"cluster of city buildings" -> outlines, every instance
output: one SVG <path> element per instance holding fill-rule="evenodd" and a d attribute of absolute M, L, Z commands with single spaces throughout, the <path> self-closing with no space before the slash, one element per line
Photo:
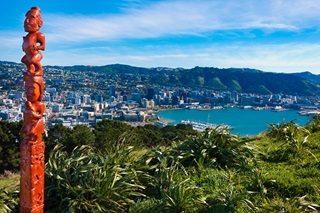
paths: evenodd
<path fill-rule="evenodd" d="M 155 123 L 157 125 L 163 125 L 156 113 L 158 110 L 167 109 L 196 109 L 200 110 L 213 109 L 218 109 L 233 106 L 258 110 L 267 109 L 271 108 L 276 111 L 288 109 L 299 110 L 305 114 L 318 113 L 319 97 L 302 97 L 283 94 L 265 95 L 240 93 L 235 91 L 214 91 L 206 89 L 177 87 L 166 87 L 159 85 L 147 85 L 143 83 L 147 76 L 128 75 L 120 76 L 116 74 L 105 74 L 101 73 L 68 71 L 58 68 L 45 68 L 45 77 L 46 83 L 45 92 L 43 100 L 46 105 L 46 111 L 43 117 L 48 127 L 57 123 L 70 127 L 80 124 L 91 126 L 103 119 L 110 119 L 128 122 L 133 125 L 142 125 L 146 123 Z M 23 114 L 25 99 L 23 84 L 21 86 L 22 73 L 23 72 L 14 66 L 11 70 L 6 70 L 8 74 L 12 73 L 11 80 L 15 83 L 10 87 L 6 87 L 2 86 L 0 92 L 0 119 L 10 121 L 18 121 L 23 120 Z M 11 85 L 7 83 L 2 85 Z"/>

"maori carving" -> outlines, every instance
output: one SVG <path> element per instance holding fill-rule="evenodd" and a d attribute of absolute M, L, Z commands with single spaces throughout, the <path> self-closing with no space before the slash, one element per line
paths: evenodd
<path fill-rule="evenodd" d="M 43 24 L 40 8 L 36 7 L 33 7 L 26 13 L 26 17 L 24 23 L 24 31 L 29 33 L 24 37 L 23 38 L 23 44 L 22 48 L 25 53 L 25 56 L 20 60 L 27 66 L 28 72 L 25 74 L 32 74 L 40 76 L 42 76 L 42 67 L 40 63 L 40 62 L 42 58 L 42 53 L 38 51 L 40 50 L 44 50 L 45 48 L 45 36 L 39 31 Z"/>
<path fill-rule="evenodd" d="M 45 50 L 45 36 L 39 31 L 43 24 L 40 7 L 33 7 L 25 14 L 24 29 L 28 34 L 23 38 L 22 50 L 23 50 L 25 54 L 21 60 L 27 67 L 27 71 L 23 73 L 23 78 L 25 82 L 25 87 L 26 99 L 24 114 L 24 124 L 21 130 L 26 136 L 20 145 L 20 213 L 42 213 L 44 206 L 44 152 L 45 146 L 42 140 L 42 135 L 44 132 L 44 122 L 42 118 L 46 107 L 42 101 L 42 97 L 44 93 L 44 81 L 42 77 L 43 73 L 43 69 L 40 62 L 43 56 L 39 50 Z"/>
<path fill-rule="evenodd" d="M 43 104 L 42 99 L 44 83 L 42 77 L 38 76 L 29 77 L 29 76 L 24 78 L 25 82 L 26 94 L 27 100 L 25 104 L 24 117 L 24 124 L 21 131 L 26 134 L 27 138 L 30 140 L 42 141 L 42 135 L 44 131 L 44 124 L 42 118 L 45 109 L 45 105 Z"/>

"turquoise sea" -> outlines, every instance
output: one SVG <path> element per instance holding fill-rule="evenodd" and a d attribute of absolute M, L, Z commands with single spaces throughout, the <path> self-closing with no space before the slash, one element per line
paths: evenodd
<path fill-rule="evenodd" d="M 262 110 L 242 109 L 235 107 L 223 109 L 213 110 L 199 110 L 195 109 L 191 110 L 171 110 L 161 111 L 156 114 L 166 120 L 171 120 L 174 125 L 179 123 L 182 120 L 187 120 L 201 122 L 206 123 L 219 124 L 223 124 L 231 126 L 233 128 L 230 132 L 243 136 L 250 135 L 248 136 L 256 135 L 262 132 L 267 130 L 268 127 L 267 122 L 277 124 L 283 121 L 286 122 L 294 121 L 296 123 L 302 126 L 306 124 L 310 121 L 310 118 L 306 116 L 301 116 L 295 111 L 290 110 L 278 112 L 273 112 L 270 110 Z"/>

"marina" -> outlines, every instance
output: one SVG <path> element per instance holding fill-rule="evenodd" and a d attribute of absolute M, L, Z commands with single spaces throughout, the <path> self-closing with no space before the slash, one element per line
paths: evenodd
<path fill-rule="evenodd" d="M 188 124 L 192 125 L 192 126 L 194 130 L 202 132 L 209 128 L 209 129 L 224 128 L 233 129 L 230 126 L 226 125 L 220 125 L 208 123 L 199 122 L 195 121 L 187 120 L 181 120 L 180 123 L 183 124 Z"/>

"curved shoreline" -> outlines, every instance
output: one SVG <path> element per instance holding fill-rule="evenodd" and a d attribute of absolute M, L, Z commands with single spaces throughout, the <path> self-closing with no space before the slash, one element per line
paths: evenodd
<path fill-rule="evenodd" d="M 160 119 L 166 121 L 170 121 L 170 124 L 176 125 L 182 120 L 199 121 L 203 123 L 208 123 L 222 125 L 222 124 L 227 125 L 233 127 L 232 132 L 238 134 L 242 136 L 251 135 L 249 136 L 257 135 L 261 133 L 266 131 L 268 127 L 267 123 L 278 123 L 283 121 L 287 122 L 291 121 L 295 121 L 299 125 L 304 125 L 308 123 L 309 117 L 299 115 L 296 111 L 292 110 L 288 110 L 275 113 L 269 109 L 263 110 L 251 110 L 241 109 L 237 107 L 232 108 L 226 108 L 222 110 L 213 109 L 211 110 L 186 110 L 182 109 L 176 110 L 177 109 L 172 110 L 168 109 L 155 112 L 156 115 L 160 117 Z"/>

